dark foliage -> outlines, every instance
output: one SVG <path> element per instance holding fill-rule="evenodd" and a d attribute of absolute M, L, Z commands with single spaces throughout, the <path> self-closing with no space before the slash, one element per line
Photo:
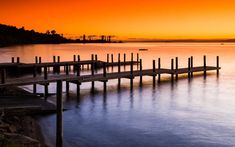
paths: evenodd
<path fill-rule="evenodd" d="M 33 30 L 25 30 L 24 27 L 20 28 L 17 28 L 13 26 L 11 26 L 0 24 L 0 46 L 4 46 L 20 44 L 47 44 L 52 43 L 50 44 L 57 43 L 64 43 L 71 42 L 71 40 L 67 39 L 62 36 L 58 34 L 57 35 L 53 29 L 53 32 L 51 33 L 40 33 L 36 32 Z"/>

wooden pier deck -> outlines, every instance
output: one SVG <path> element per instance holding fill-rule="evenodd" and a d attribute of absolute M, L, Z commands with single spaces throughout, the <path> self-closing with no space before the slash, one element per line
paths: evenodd
<path fill-rule="evenodd" d="M 162 74 L 167 74 L 171 76 L 171 81 L 178 80 L 178 75 L 183 74 L 188 74 L 188 78 L 192 78 L 194 73 L 199 72 L 203 72 L 205 77 L 208 71 L 216 71 L 218 76 L 220 68 L 219 65 L 219 56 L 216 57 L 216 66 L 206 66 L 206 56 L 204 56 L 204 62 L 203 66 L 193 67 L 193 57 L 188 58 L 188 68 L 178 68 L 178 57 L 171 59 L 171 69 L 161 68 L 161 61 L 158 57 L 158 67 L 156 67 L 156 63 L 153 59 L 153 65 L 152 69 L 143 69 L 142 65 L 142 61 L 141 59 L 134 62 L 133 57 L 129 63 L 130 65 L 130 71 L 121 71 L 121 66 L 126 64 L 126 61 L 122 62 L 120 60 L 120 54 L 118 62 L 113 62 L 109 63 L 102 61 L 97 61 L 103 63 L 100 65 L 103 69 L 103 73 L 98 73 L 100 74 L 95 73 L 95 69 L 94 64 L 98 62 L 94 62 L 94 55 L 91 60 L 80 61 L 78 55 L 78 61 L 68 62 L 52 63 L 48 62 L 39 64 L 35 64 L 21 65 L 22 66 L 27 66 L 32 67 L 30 66 L 36 67 L 34 66 L 44 67 L 43 70 L 44 73 L 43 76 L 38 76 L 36 71 L 34 70 L 32 78 L 28 76 L 26 77 L 6 78 L 6 71 L 1 69 L 1 79 L 0 88 L 9 86 L 13 86 L 34 85 L 34 92 L 35 94 L 37 89 L 36 86 L 38 84 L 45 86 L 45 98 L 48 93 L 48 85 L 53 82 L 62 81 L 66 81 L 66 91 L 69 91 L 69 83 L 77 84 L 78 93 L 79 93 L 81 84 L 87 82 L 92 82 L 92 91 L 94 88 L 95 82 L 104 82 L 104 90 L 106 90 L 106 83 L 110 80 L 114 79 L 118 79 L 118 87 L 120 88 L 121 83 L 121 79 L 125 78 L 130 79 L 130 87 L 133 88 L 133 79 L 136 77 L 140 77 L 140 85 L 142 85 L 142 76 L 149 76 L 153 77 L 153 83 L 154 85 L 157 77 L 158 77 L 157 81 L 160 82 Z M 58 64 L 60 66 L 65 66 L 65 74 L 48 74 L 47 67 L 54 67 Z M 85 75 L 80 74 L 82 64 L 91 64 L 91 74 Z M 107 73 L 107 66 L 113 66 L 118 65 L 118 72 Z M 76 72 L 72 73 L 69 70 L 68 63 L 73 66 L 77 68 Z M 133 70 L 134 63 L 139 64 L 139 70 Z M 6 65 L 12 66 L 12 64 L 4 64 Z"/>

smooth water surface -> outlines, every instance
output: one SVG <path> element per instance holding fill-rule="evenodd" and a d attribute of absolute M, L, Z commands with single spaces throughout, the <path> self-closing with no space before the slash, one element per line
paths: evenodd
<path fill-rule="evenodd" d="M 204 79 L 200 74 L 196 76 L 190 81 L 182 76 L 179 81 L 172 84 L 168 79 L 169 75 L 163 77 L 163 82 L 153 87 L 152 82 L 152 77 L 144 77 L 144 86 L 139 88 L 139 78 L 134 79 L 135 84 L 133 90 L 130 90 L 129 79 L 122 79 L 122 86 L 120 92 L 117 88 L 117 80 L 112 80 L 108 81 L 108 89 L 107 93 L 103 93 L 103 83 L 95 82 L 96 94 L 90 94 L 91 83 L 85 83 L 81 85 L 81 95 L 80 99 L 76 99 L 76 86 L 71 83 L 70 98 L 64 94 L 64 106 L 70 110 L 64 112 L 64 142 L 67 147 L 85 146 L 108 147 L 139 147 L 146 146 L 150 147 L 163 146 L 216 146 L 220 147 L 227 146 L 235 146 L 235 75 L 235 44 L 229 43 L 222 44 L 218 43 L 124 43 L 122 44 L 72 44 L 50 45 L 35 45 L 17 46 L 2 48 L 0 50 L 1 55 L 0 62 L 10 61 L 12 56 L 20 56 L 22 62 L 34 62 L 34 56 L 42 56 L 43 61 L 52 61 L 52 55 L 60 56 L 63 61 L 72 60 L 74 54 L 80 54 L 82 59 L 90 59 L 90 54 L 98 54 L 99 59 L 106 61 L 106 53 L 113 53 L 116 61 L 117 59 L 117 54 L 121 53 L 123 59 L 123 53 L 127 53 L 129 61 L 131 52 L 136 53 L 138 52 L 143 60 L 143 68 L 151 68 L 153 59 L 162 58 L 162 67 L 169 68 L 171 58 L 179 57 L 179 67 L 187 67 L 187 58 L 194 55 L 194 64 L 199 66 L 203 64 L 203 55 L 207 55 L 207 64 L 215 66 L 216 60 L 216 56 L 220 55 L 220 64 L 222 68 L 218 78 L 214 72 L 210 72 L 208 76 Z M 54 146 L 55 142 L 55 115 L 41 117 L 39 121 L 49 145 Z M 55 84 L 51 84 L 49 87 L 50 94 L 55 92 Z M 32 86 L 24 86 L 25 89 L 32 91 Z M 138 48 L 148 48 L 148 51 L 139 51 Z M 43 87 L 38 86 L 38 91 L 43 93 Z M 55 102 L 55 96 L 52 96 L 48 100 Z M 83 72 L 83 74 L 91 74 L 88 72 Z M 112 72 L 111 68 L 108 72 Z"/>

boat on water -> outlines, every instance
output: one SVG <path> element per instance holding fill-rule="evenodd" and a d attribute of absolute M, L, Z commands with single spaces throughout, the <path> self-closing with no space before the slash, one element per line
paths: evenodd
<path fill-rule="evenodd" d="M 140 48 L 139 51 L 148 51 L 148 49 L 144 48 Z"/>

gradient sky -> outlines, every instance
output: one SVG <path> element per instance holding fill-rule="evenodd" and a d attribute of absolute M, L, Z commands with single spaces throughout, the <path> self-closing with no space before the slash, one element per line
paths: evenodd
<path fill-rule="evenodd" d="M 54 29 L 58 32 L 69 36 L 86 34 L 107 35 L 109 34 L 118 36 L 123 38 L 128 37 L 173 39 L 196 38 L 200 39 L 205 38 L 235 38 L 235 0 L 0 0 L 0 23 L 14 25 L 18 27 L 24 26 L 27 29 L 34 29 L 37 31 L 44 32 L 49 29 Z"/>

